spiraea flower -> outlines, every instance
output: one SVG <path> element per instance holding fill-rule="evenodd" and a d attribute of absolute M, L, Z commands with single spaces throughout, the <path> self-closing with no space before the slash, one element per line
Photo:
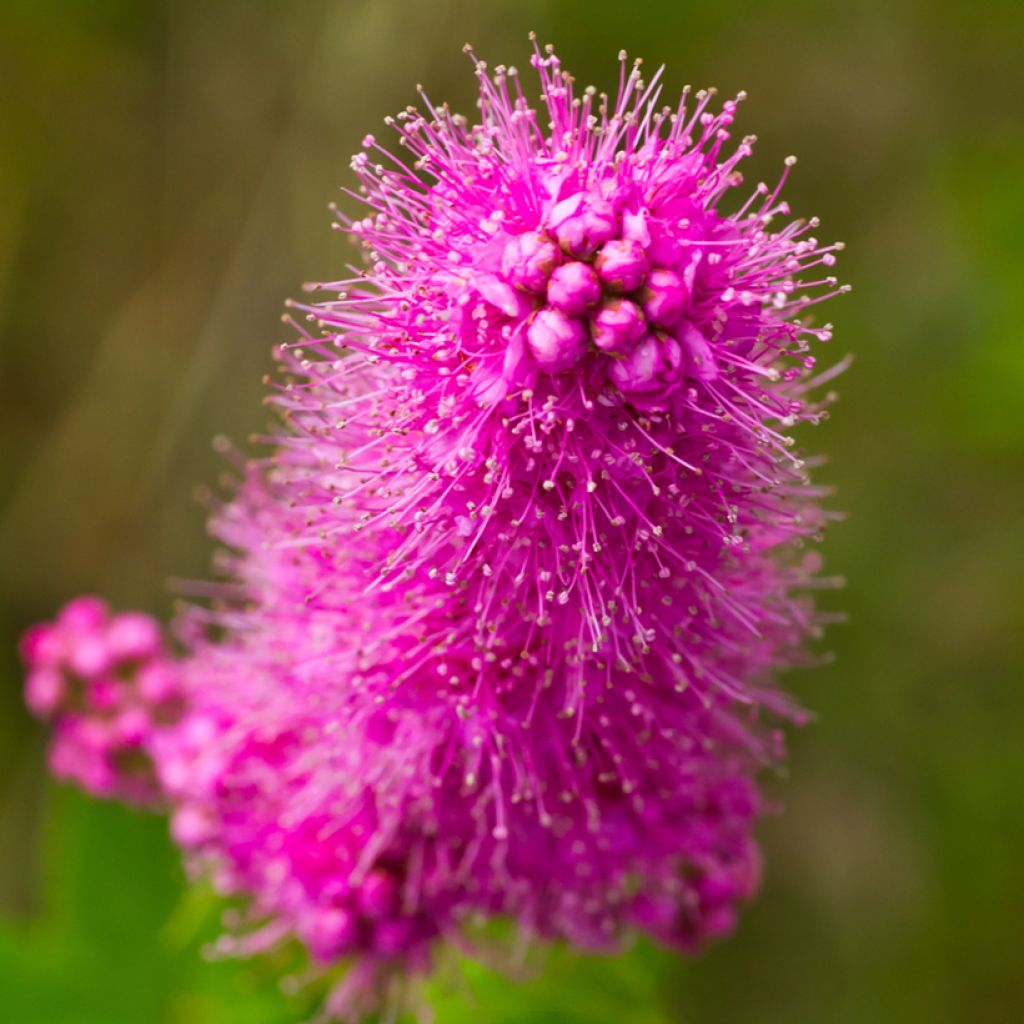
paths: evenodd
<path fill-rule="evenodd" d="M 150 616 L 133 612 L 111 615 L 103 602 L 93 597 L 80 597 L 66 604 L 54 622 L 31 627 L 22 638 L 21 653 L 27 669 L 26 700 L 31 711 L 54 726 L 49 762 L 55 775 L 73 781 L 94 795 L 143 804 L 154 803 L 160 796 L 151 750 L 154 733 L 176 720 L 181 708 L 177 671 L 166 650 L 158 624 Z"/>
<path fill-rule="evenodd" d="M 472 122 L 428 101 L 389 120 L 391 149 L 368 136 L 354 163 L 362 215 L 337 220 L 362 251 L 365 267 L 311 288 L 323 301 L 293 306 L 298 338 L 277 350 L 283 371 L 272 397 L 284 424 L 265 457 L 244 465 L 238 493 L 213 513 L 227 581 L 210 606 L 190 608 L 175 625 L 184 653 L 175 670 L 179 714 L 145 745 L 178 841 L 224 891 L 248 896 L 249 918 L 231 942 L 244 953 L 297 937 L 321 964 L 352 963 L 327 1008 L 340 1014 L 431 963 L 441 938 L 463 945 L 478 921 L 505 915 L 529 936 L 566 939 L 584 949 L 615 950 L 639 929 L 683 950 L 726 932 L 760 876 L 752 829 L 761 811 L 756 772 L 782 755 L 776 722 L 801 716 L 773 681 L 778 670 L 806 662 L 806 645 L 821 623 L 808 597 L 819 562 L 807 549 L 826 519 L 790 429 L 824 415 L 808 391 L 836 371 L 815 375 L 812 346 L 831 337 L 808 309 L 840 289 L 829 273 L 838 247 L 817 242 L 814 221 L 790 220 L 778 184 L 740 188 L 753 137 L 731 140 L 736 101 L 715 106 L 710 91 L 662 106 L 660 72 L 647 81 L 623 59 L 615 97 L 577 88 L 552 51 L 533 50 L 542 103 L 532 106 L 514 69 L 476 64 L 480 116 Z"/>

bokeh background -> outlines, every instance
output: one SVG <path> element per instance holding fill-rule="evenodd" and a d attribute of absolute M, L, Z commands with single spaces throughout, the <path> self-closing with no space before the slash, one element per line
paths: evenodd
<path fill-rule="evenodd" d="M 789 682 L 820 717 L 792 739 L 789 775 L 769 782 L 786 809 L 762 828 L 768 867 L 764 890 L 734 938 L 690 962 L 642 946 L 614 961 L 557 953 L 529 984 L 511 985 L 469 966 L 464 997 L 439 986 L 440 1023 L 695 1024 L 993 1024 L 1024 1019 L 1024 369 L 1024 6 L 1016 0 L 885 0 L 737 2 L 582 0 L 2 0 L 0 17 L 0 1018 L 12 1024 L 288 1024 L 308 1008 L 281 995 L 265 965 L 209 963 L 198 954 L 213 925 L 206 896 L 187 893 L 162 821 L 83 799 L 46 779 L 43 730 L 22 710 L 15 635 L 82 590 L 167 615 L 169 577 L 206 576 L 211 548 L 193 489 L 223 472 L 209 439 L 220 432 L 243 441 L 268 420 L 259 398 L 284 299 L 308 279 L 329 277 L 348 255 L 326 216 L 361 136 L 413 99 L 415 83 L 469 111 L 474 81 L 460 47 L 468 39 L 493 63 L 527 64 L 527 30 L 554 41 L 579 79 L 612 87 L 619 48 L 668 66 L 668 83 L 749 90 L 739 128 L 761 136 L 750 179 L 774 177 L 790 151 L 801 157 L 788 193 L 795 211 L 822 216 L 822 235 L 847 241 L 839 271 L 855 290 L 827 311 L 838 327 L 832 357 L 856 353 L 831 421 L 802 439 L 832 456 L 820 476 L 839 488 L 834 504 L 849 513 L 826 540 L 827 564 L 849 584 L 831 603 L 850 617 L 829 636 L 834 662 Z"/>

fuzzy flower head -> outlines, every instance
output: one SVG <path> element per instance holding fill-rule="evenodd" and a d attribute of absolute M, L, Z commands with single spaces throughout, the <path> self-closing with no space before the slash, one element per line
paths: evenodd
<path fill-rule="evenodd" d="M 680 683 L 742 695 L 751 679 L 794 659 L 810 622 L 791 595 L 815 565 L 797 555 L 823 519 L 788 428 L 823 415 L 806 397 L 815 360 L 809 345 L 830 338 L 831 326 L 815 327 L 807 309 L 839 289 L 829 272 L 838 245 L 819 245 L 811 221 L 778 222 L 789 210 L 778 197 L 792 161 L 775 187 L 758 184 L 745 199 L 730 201 L 754 138 L 730 145 L 736 101 L 711 110 L 711 91 L 660 106 L 660 72 L 648 83 L 624 62 L 614 100 L 588 87 L 580 94 L 552 51 L 534 51 L 543 104 L 532 108 L 514 70 L 477 63 L 480 116 L 475 124 L 427 101 L 389 122 L 398 134 L 398 154 L 389 153 L 371 136 L 353 163 L 369 216 L 340 224 L 363 249 L 370 268 L 350 279 L 312 287 L 336 296 L 302 310 L 326 332 L 282 349 L 291 376 L 279 400 L 292 427 L 276 462 L 307 510 L 306 544 L 363 534 L 360 544 L 387 548 L 372 587 L 407 589 L 426 577 L 449 589 L 467 610 L 456 632 L 485 659 L 520 635 L 544 665 L 597 660 Z M 582 706 L 581 673 L 559 672 L 566 713 Z"/>
<path fill-rule="evenodd" d="M 349 959 L 355 966 L 327 1008 L 343 1014 L 399 976 L 427 969 L 439 938 L 462 939 L 468 924 L 502 914 L 528 935 L 613 950 L 639 931 L 685 950 L 726 932 L 758 883 L 756 773 L 781 755 L 781 737 L 764 719 L 801 715 L 773 682 L 777 671 L 801 663 L 821 621 L 807 595 L 820 562 L 807 548 L 827 519 L 789 429 L 825 414 L 810 390 L 837 371 L 815 375 L 812 346 L 831 337 L 808 310 L 839 289 L 830 271 L 838 245 L 819 245 L 812 221 L 790 220 L 778 184 L 738 191 L 753 138 L 731 139 L 737 101 L 715 105 L 710 91 L 662 105 L 660 71 L 648 82 L 622 57 L 616 96 L 578 89 L 551 49 L 533 49 L 542 102 L 533 107 L 515 70 L 476 62 L 480 116 L 473 122 L 427 100 L 392 119 L 393 152 L 369 135 L 353 164 L 363 216 L 337 218 L 365 259 L 342 279 L 310 286 L 323 302 L 293 305 L 298 339 L 278 348 L 283 373 L 272 397 L 284 423 L 264 458 L 239 462 L 241 485 L 212 517 L 227 583 L 178 619 L 177 718 L 145 740 L 152 778 L 172 807 L 172 832 L 194 865 L 251 908 L 236 948 L 248 953 L 297 936 L 320 964 Z M 30 664 L 61 666 L 29 687 L 39 713 L 68 715 L 65 661 L 31 653 Z"/>
<path fill-rule="evenodd" d="M 268 458 L 248 466 L 238 497 L 218 511 L 214 529 L 236 554 L 225 565 L 248 600 L 215 614 L 218 642 L 196 641 L 187 674 L 194 697 L 218 722 L 234 779 L 256 770 L 269 803 L 235 805 L 230 786 L 181 793 L 197 848 L 218 858 L 235 888 L 257 893 L 268 916 L 317 945 L 322 914 L 365 963 L 393 963 L 396 934 L 407 964 L 473 914 L 509 914 L 530 933 L 608 949 L 639 929 L 686 948 L 726 930 L 758 877 L 750 831 L 760 806 L 752 778 L 780 749 L 761 712 L 799 716 L 772 682 L 776 670 L 800 663 L 818 620 L 804 592 L 819 563 L 805 548 L 826 518 L 788 429 L 823 413 L 810 399 L 815 343 L 828 340 L 831 328 L 812 325 L 806 310 L 838 288 L 828 272 L 836 250 L 813 239 L 814 222 L 788 221 L 778 182 L 732 201 L 752 139 L 729 146 L 736 103 L 713 110 L 710 92 L 660 107 L 659 85 L 624 65 L 615 100 L 575 87 L 551 51 L 534 52 L 543 106 L 532 108 L 513 70 L 477 65 L 481 115 L 475 124 L 427 101 L 388 122 L 398 135 L 394 154 L 370 137 L 354 163 L 367 216 L 338 222 L 363 251 L 367 268 L 314 287 L 326 301 L 296 306 L 314 326 L 278 351 L 285 372 L 275 397 L 286 427 Z M 357 834 L 360 858 L 332 861 L 337 901 L 326 904 L 323 885 L 270 883 L 303 875 L 307 842 L 306 814 L 320 836 L 330 821 L 347 850 Z M 416 924 L 382 931 L 365 919 L 359 888 L 370 870 L 390 874 Z M 267 774 L 250 741 L 295 718 L 302 736 Z M 297 838 L 269 835 L 262 823 L 279 801 Z"/>

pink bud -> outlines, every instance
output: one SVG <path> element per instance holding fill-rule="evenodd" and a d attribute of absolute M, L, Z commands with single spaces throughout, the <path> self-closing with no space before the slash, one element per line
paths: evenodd
<path fill-rule="evenodd" d="M 42 666 L 32 670 L 27 677 L 25 698 L 29 708 L 36 716 L 44 718 L 50 716 L 59 706 L 64 690 L 63 678 L 58 669 L 47 666 Z"/>
<path fill-rule="evenodd" d="M 648 250 L 648 255 L 651 260 L 661 265 L 675 265 L 683 260 L 685 253 L 685 249 L 673 236 L 662 230 L 654 230 Z"/>
<path fill-rule="evenodd" d="M 642 895 L 635 900 L 632 910 L 634 919 L 643 927 L 661 935 L 671 931 L 679 920 L 679 906 L 676 900 L 665 897 L 658 898 Z"/>
<path fill-rule="evenodd" d="M 114 746 L 113 727 L 106 721 L 102 721 L 96 718 L 83 717 L 74 720 L 74 733 L 76 740 L 83 749 L 106 753 Z"/>
<path fill-rule="evenodd" d="M 580 262 L 570 262 L 557 267 L 552 274 L 547 287 L 547 297 L 550 305 L 570 316 L 579 316 L 599 301 L 601 296 L 601 290 L 597 275 L 588 264 Z"/>
<path fill-rule="evenodd" d="M 178 695 L 178 681 L 176 673 L 166 662 L 154 661 L 143 665 L 139 670 L 136 676 L 136 684 L 139 694 L 144 701 L 152 705 L 157 705 L 167 702 Z"/>
<path fill-rule="evenodd" d="M 19 641 L 19 653 L 26 666 L 43 665 L 56 665 L 62 657 L 63 649 L 59 632 L 50 623 L 41 623 L 30 627 L 23 632 Z"/>
<path fill-rule="evenodd" d="M 373 870 L 368 873 L 359 889 L 358 898 L 360 908 L 367 916 L 377 918 L 387 914 L 394 908 L 397 898 L 397 887 L 393 876 L 381 870 Z"/>
<path fill-rule="evenodd" d="M 107 671 L 111 664 L 110 651 L 104 637 L 98 634 L 71 635 L 67 639 L 68 646 L 67 661 L 69 666 L 76 675 L 90 679 Z"/>
<path fill-rule="evenodd" d="M 138 707 L 125 708 L 118 714 L 115 723 L 115 730 L 118 741 L 122 744 L 133 747 L 141 745 L 151 732 L 152 724 L 149 716 L 145 709 Z"/>
<path fill-rule="evenodd" d="M 595 268 L 601 281 L 608 289 L 618 292 L 629 292 L 639 288 L 644 281 L 649 268 L 648 260 L 641 243 L 631 239 L 613 239 L 605 244 L 598 254 L 595 264 Z"/>
<path fill-rule="evenodd" d="M 622 359 L 612 361 L 608 367 L 609 378 L 624 392 L 640 392 L 657 389 L 660 385 L 659 375 L 664 369 L 660 346 L 657 337 L 649 334 L 643 338 L 632 352 Z"/>
<path fill-rule="evenodd" d="M 106 622 L 108 612 L 105 603 L 98 598 L 86 595 L 75 598 L 63 607 L 57 618 L 57 625 L 62 630 L 77 632 L 88 632 L 100 629 Z"/>
<path fill-rule="evenodd" d="M 663 363 L 662 382 L 667 384 L 679 381 L 684 375 L 684 356 L 682 347 L 675 337 L 668 335 L 660 337 L 661 356 Z"/>
<path fill-rule="evenodd" d="M 527 344 L 538 366 L 549 373 L 558 373 L 575 367 L 586 354 L 588 336 L 586 327 L 581 321 L 570 318 L 558 310 L 547 307 L 537 313 L 527 331 Z"/>
<path fill-rule="evenodd" d="M 745 895 L 737 891 L 737 887 L 724 872 L 708 875 L 700 879 L 695 886 L 702 908 L 709 909 L 713 907 L 726 905 Z"/>
<path fill-rule="evenodd" d="M 588 258 L 602 245 L 617 236 L 619 229 L 618 218 L 611 203 L 602 197 L 580 192 L 558 203 L 551 212 L 550 223 L 554 234 L 563 249 L 575 258 Z"/>
<path fill-rule="evenodd" d="M 642 312 L 636 304 L 628 300 L 616 298 L 606 301 L 595 314 L 592 325 L 592 334 L 595 345 L 602 351 L 620 353 L 628 352 L 643 335 L 645 328 L 645 322 Z"/>
<path fill-rule="evenodd" d="M 172 815 L 170 828 L 172 837 L 176 843 L 184 847 L 194 846 L 210 837 L 213 831 L 212 825 L 207 815 L 199 808 L 186 804 L 177 808 Z"/>
<path fill-rule="evenodd" d="M 688 291 L 682 277 L 674 271 L 663 269 L 655 269 L 648 276 L 643 296 L 643 309 L 649 323 L 660 326 L 670 326 L 679 320 L 687 304 L 689 297 Z"/>
<path fill-rule="evenodd" d="M 311 921 L 304 930 L 305 940 L 310 950 L 316 958 L 322 961 L 334 960 L 343 954 L 354 945 L 358 936 L 357 922 L 350 912 L 341 908 L 330 908 L 314 912 Z"/>
<path fill-rule="evenodd" d="M 148 615 L 137 612 L 128 612 L 117 615 L 112 621 L 107 632 L 107 641 L 112 658 L 117 661 L 131 661 L 145 659 L 159 652 L 161 647 L 161 633 L 156 621 Z"/>
<path fill-rule="evenodd" d="M 109 747 L 105 737 L 94 728 L 95 723 L 86 723 L 73 719 L 66 719 L 59 722 L 50 751 L 49 761 L 51 769 L 57 777 L 74 781 L 91 793 L 102 796 L 108 795 L 113 789 L 115 778 L 108 761 Z"/>
<path fill-rule="evenodd" d="M 550 274 L 560 261 L 561 256 L 556 245 L 544 235 L 535 231 L 530 231 L 512 238 L 506 245 L 502 257 L 502 274 L 514 286 L 520 289 L 539 294 L 544 292 Z"/>

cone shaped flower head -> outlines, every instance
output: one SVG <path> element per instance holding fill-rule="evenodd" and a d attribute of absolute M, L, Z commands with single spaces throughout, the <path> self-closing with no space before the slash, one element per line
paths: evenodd
<path fill-rule="evenodd" d="M 800 717 L 773 682 L 776 671 L 806 661 L 805 645 L 820 623 L 805 592 L 819 566 L 807 549 L 826 519 L 789 430 L 824 413 L 812 398 L 814 345 L 831 337 L 807 309 L 840 289 L 830 274 L 837 245 L 819 245 L 812 221 L 790 220 L 778 184 L 739 188 L 753 138 L 731 139 L 737 104 L 703 92 L 663 105 L 659 72 L 648 81 L 623 58 L 615 97 L 576 87 L 552 50 L 533 49 L 542 103 L 532 106 L 515 70 L 476 62 L 480 116 L 472 122 L 428 101 L 389 120 L 390 148 L 369 135 L 353 163 L 362 213 L 337 222 L 362 251 L 365 268 L 310 288 L 322 301 L 292 305 L 297 338 L 277 350 L 283 373 L 272 397 L 284 423 L 266 458 L 244 463 L 237 495 L 214 511 L 214 532 L 226 544 L 224 589 L 177 621 L 176 714 L 146 741 L 176 839 L 224 890 L 249 897 L 249 929 L 233 941 L 247 953 L 297 936 L 318 962 L 354 964 L 329 1001 L 329 1011 L 352 1014 L 396 976 L 428 968 L 442 936 L 462 943 L 473 922 L 504 914 L 528 934 L 612 950 L 639 929 L 684 950 L 731 929 L 737 905 L 756 889 L 759 867 L 751 830 L 762 807 L 754 776 L 782 752 L 772 719 Z M 48 676 L 28 691 L 41 712 L 60 706 L 63 690 Z"/>

